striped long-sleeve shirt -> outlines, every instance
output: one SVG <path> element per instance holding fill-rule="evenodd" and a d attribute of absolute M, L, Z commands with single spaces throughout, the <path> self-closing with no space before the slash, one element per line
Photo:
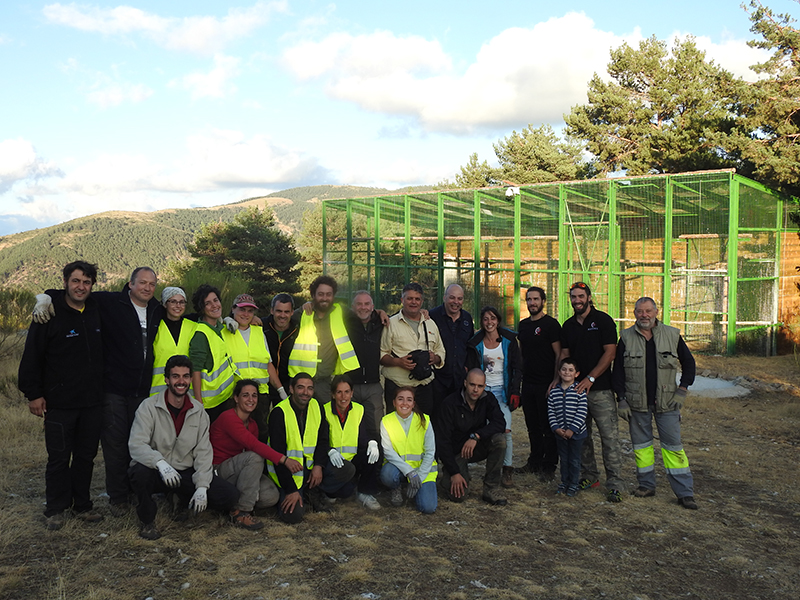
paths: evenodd
<path fill-rule="evenodd" d="M 550 392 L 548 398 L 548 417 L 551 430 L 562 429 L 571 429 L 574 433 L 574 437 L 578 439 L 586 435 L 586 418 L 588 410 L 586 392 L 576 392 L 578 381 L 566 389 L 562 389 L 561 385 L 556 385 Z"/>

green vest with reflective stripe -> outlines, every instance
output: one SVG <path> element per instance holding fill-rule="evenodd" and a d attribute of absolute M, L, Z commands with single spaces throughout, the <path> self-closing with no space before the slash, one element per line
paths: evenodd
<path fill-rule="evenodd" d="M 680 331 L 676 328 L 668 326 L 657 320 L 657 324 L 652 330 L 653 338 L 655 345 L 657 374 L 656 397 L 656 412 L 672 411 L 677 408 L 673 400 L 677 388 L 676 377 L 679 364 L 677 353 Z M 620 331 L 620 337 L 625 345 L 623 361 L 625 377 L 625 397 L 631 409 L 638 412 L 647 412 L 646 369 L 646 348 L 647 340 L 636 329 L 635 325 Z"/>
<path fill-rule="evenodd" d="M 304 434 L 301 439 L 298 421 L 294 410 L 291 405 L 291 399 L 287 398 L 277 404 L 273 410 L 282 410 L 284 414 L 284 421 L 286 437 L 286 456 L 299 462 L 304 465 L 305 469 L 312 469 L 314 465 L 314 455 L 318 439 L 319 428 L 322 421 L 322 416 L 320 406 L 317 400 L 313 398 L 309 401 L 307 412 Z M 268 460 L 267 465 L 269 475 L 278 487 L 280 486 L 274 463 Z M 303 487 L 304 469 L 292 475 L 298 491 Z M 268 444 L 272 444 L 272 440 L 268 440 Z"/>
<path fill-rule="evenodd" d="M 153 344 L 154 360 L 153 375 L 150 392 L 151 396 L 167 389 L 164 374 L 164 370 L 167 360 L 175 355 L 188 355 L 190 342 L 196 330 L 197 323 L 183 318 L 181 326 L 177 345 L 164 320 L 160 324 Z"/>
<path fill-rule="evenodd" d="M 217 406 L 232 396 L 234 386 L 235 368 L 228 353 L 226 344 L 218 334 L 206 323 L 202 321 L 197 324 L 197 333 L 202 334 L 206 337 L 213 358 L 213 366 L 211 371 L 201 370 L 202 381 L 201 392 L 204 408 L 209 409 Z"/>
<path fill-rule="evenodd" d="M 419 415 L 414 412 L 407 436 L 396 412 L 392 412 L 382 418 L 382 422 L 389 435 L 393 448 L 404 461 L 416 469 L 421 465 L 424 452 L 424 445 L 425 433 L 430 425 L 430 418 L 426 419 L 424 428 L 420 426 L 421 422 Z M 436 481 L 438 468 L 434 459 L 430 472 L 423 482 Z"/>
<path fill-rule="evenodd" d="M 288 369 L 290 377 L 302 372 L 308 373 L 311 377 L 315 376 L 319 362 L 318 355 L 319 342 L 317 336 L 313 313 L 309 315 L 303 310 L 299 332 L 289 358 Z M 344 322 L 342 309 L 338 304 L 334 304 L 330 314 L 329 321 L 332 335 L 338 354 L 338 358 L 333 374 L 340 374 L 360 368 L 360 364 L 346 330 Z"/>
<path fill-rule="evenodd" d="M 360 404 L 355 402 L 351 402 L 351 406 L 343 428 L 340 419 L 333 411 L 332 407 L 333 401 L 325 404 L 323 408 L 329 425 L 330 435 L 330 447 L 339 451 L 342 456 L 345 460 L 352 460 L 358 449 L 358 443 L 359 429 L 364 413 L 364 407 Z"/>
<path fill-rule="evenodd" d="M 246 343 L 240 331 L 232 333 L 226 329 L 222 330 L 222 335 L 232 359 L 241 379 L 253 379 L 259 384 L 258 391 L 263 394 L 268 393 L 269 374 L 267 369 L 271 359 L 262 327 L 251 325 L 249 343 Z"/>

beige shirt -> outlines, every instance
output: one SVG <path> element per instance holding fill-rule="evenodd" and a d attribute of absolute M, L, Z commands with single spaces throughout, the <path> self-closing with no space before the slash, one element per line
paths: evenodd
<path fill-rule="evenodd" d="M 390 355 L 401 357 L 408 355 L 412 350 L 427 349 L 433 352 L 441 358 L 441 363 L 434 368 L 440 368 L 444 365 L 445 357 L 445 349 L 438 328 L 433 320 L 420 321 L 417 334 L 401 311 L 391 317 L 389 327 L 384 328 L 381 341 L 381 356 Z M 428 384 L 434 379 L 434 375 L 424 380 L 409 379 L 409 371 L 401 367 L 392 367 L 382 366 L 382 374 L 399 386 L 410 386 L 414 387 Z M 425 328 L 427 328 L 428 336 L 428 344 L 426 348 Z"/>

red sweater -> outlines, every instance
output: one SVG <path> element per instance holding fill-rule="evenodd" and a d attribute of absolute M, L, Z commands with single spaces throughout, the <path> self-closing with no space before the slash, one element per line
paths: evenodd
<path fill-rule="evenodd" d="M 258 427 L 255 421 L 250 418 L 246 427 L 234 409 L 230 409 L 220 414 L 218 418 L 211 425 L 209 435 L 213 450 L 213 464 L 217 465 L 234 456 L 246 451 L 252 451 L 262 457 L 276 464 L 280 462 L 284 456 L 258 440 Z"/>

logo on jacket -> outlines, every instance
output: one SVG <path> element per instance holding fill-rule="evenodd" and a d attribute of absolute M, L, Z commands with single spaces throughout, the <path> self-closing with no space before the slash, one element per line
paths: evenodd
<path fill-rule="evenodd" d="M 541 333 L 541 329 L 540 327 L 536 327 L 534 333 L 536 335 L 540 335 Z"/>
<path fill-rule="evenodd" d="M 73 329 L 69 331 L 69 332 L 66 336 L 66 338 L 71 338 L 79 336 L 79 333 L 78 333 Z"/>
<path fill-rule="evenodd" d="M 598 330 L 598 328 L 596 322 L 591 322 L 589 328 L 588 327 L 587 331 L 594 331 Z"/>

